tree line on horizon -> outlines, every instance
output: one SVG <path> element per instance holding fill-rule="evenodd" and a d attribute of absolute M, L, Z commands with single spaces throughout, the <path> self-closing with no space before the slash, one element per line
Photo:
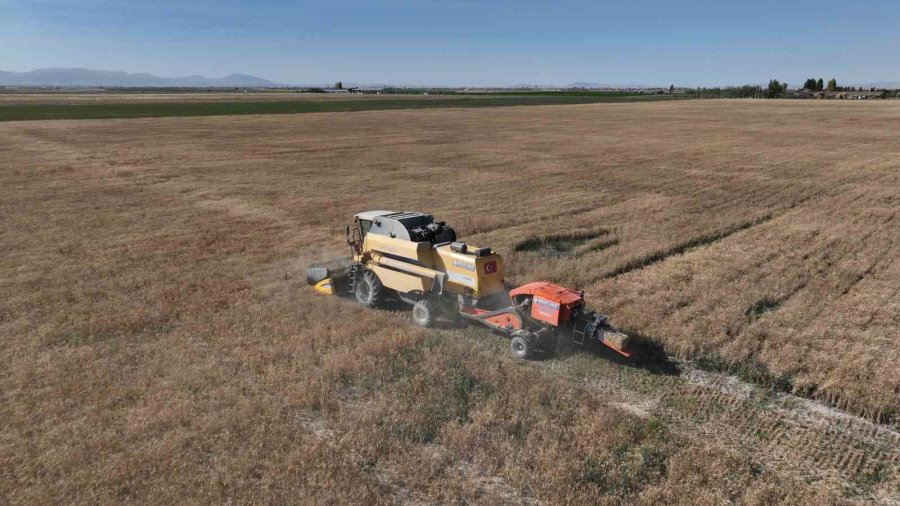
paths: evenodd
<path fill-rule="evenodd" d="M 836 91 L 844 91 L 844 89 L 838 86 L 835 78 L 830 79 L 826 86 L 823 82 L 822 78 L 814 79 L 816 78 L 808 78 L 803 85 L 803 89 L 814 91 L 827 91 L 831 92 Z"/>
<path fill-rule="evenodd" d="M 694 89 L 686 89 L 684 94 L 696 98 L 783 98 L 788 96 L 788 83 L 782 82 L 777 79 L 771 79 L 767 86 L 749 85 L 725 87 L 698 87 Z M 835 92 L 848 91 L 878 91 L 874 87 L 867 90 L 862 87 L 845 87 L 839 86 L 835 78 L 830 79 L 827 83 L 821 78 L 809 78 L 804 82 L 803 89 L 816 92 L 821 91 Z M 884 90 L 882 98 L 900 98 L 900 90 Z"/>

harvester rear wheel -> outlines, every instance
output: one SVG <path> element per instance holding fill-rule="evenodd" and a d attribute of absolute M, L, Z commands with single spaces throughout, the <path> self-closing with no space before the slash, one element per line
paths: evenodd
<path fill-rule="evenodd" d="M 370 270 L 364 270 L 356 284 L 355 296 L 358 302 L 363 306 L 369 308 L 374 308 L 381 305 L 385 297 L 385 288 L 374 272 Z"/>
<path fill-rule="evenodd" d="M 413 307 L 412 316 L 414 323 L 423 327 L 429 327 L 433 325 L 435 320 L 435 309 L 431 300 L 423 299 L 416 302 Z"/>
<path fill-rule="evenodd" d="M 517 358 L 526 360 L 532 357 L 533 353 L 533 348 L 526 338 L 520 335 L 516 335 L 511 339 L 510 348 L 512 355 Z"/>

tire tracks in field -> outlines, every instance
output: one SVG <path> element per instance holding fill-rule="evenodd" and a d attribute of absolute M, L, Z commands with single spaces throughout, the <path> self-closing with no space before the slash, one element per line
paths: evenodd
<path fill-rule="evenodd" d="M 848 497 L 888 504 L 900 501 L 900 434 L 897 427 L 880 425 L 817 402 L 790 394 L 774 392 L 725 374 L 700 370 L 689 362 L 680 362 L 680 375 L 661 377 L 607 361 L 595 368 L 606 372 L 600 376 L 576 378 L 577 384 L 613 406 L 640 418 L 656 417 L 686 438 L 712 439 L 768 468 L 797 475 L 810 482 L 835 489 Z M 557 373 L 571 375 L 579 359 L 572 357 L 537 363 Z"/>
<path fill-rule="evenodd" d="M 658 419 L 675 434 L 690 440 L 711 441 L 773 471 L 801 478 L 810 483 L 837 491 L 847 498 L 889 504 L 900 502 L 900 427 L 875 423 L 814 400 L 771 390 L 727 374 L 702 370 L 691 363 L 670 358 L 680 369 L 679 373 L 666 376 L 586 351 L 524 364 L 571 380 L 588 395 L 594 395 L 610 406 L 632 416 Z M 514 494 L 501 477 L 484 474 L 460 461 L 444 470 L 486 486 L 486 496 L 516 502 L 526 498 Z M 373 468 L 377 481 L 383 482 L 401 504 L 419 504 L 424 499 L 415 491 L 403 487 L 403 476 L 396 472 L 388 460 Z M 484 329 L 464 327 L 443 329 L 447 336 L 469 340 L 474 345 L 503 353 L 502 340 Z M 399 325 L 410 325 L 406 311 L 389 311 Z"/>
<path fill-rule="evenodd" d="M 812 304 L 806 303 L 810 310 L 795 320 L 793 327 L 802 332 L 816 323 L 817 319 L 829 309 L 833 303 L 850 293 L 856 285 L 870 279 L 871 275 L 887 268 L 894 261 L 884 256 L 894 245 L 894 241 L 885 238 L 883 232 L 894 223 L 897 212 L 886 215 L 877 216 L 877 225 L 861 234 L 852 244 L 841 246 L 844 250 L 838 259 L 828 258 L 832 247 L 839 245 L 840 239 L 835 238 L 824 244 L 817 250 L 810 250 L 810 255 L 815 255 L 816 269 L 803 272 L 796 280 L 786 283 L 774 296 L 757 299 L 757 303 L 764 301 L 774 307 L 766 307 L 761 311 L 755 311 L 752 305 L 747 308 L 747 321 L 739 326 L 728 329 L 729 339 L 735 339 L 737 335 L 755 327 L 761 316 L 776 313 L 784 309 L 786 303 L 815 283 L 828 283 L 828 293 L 837 294 L 834 300 L 822 300 Z M 724 232 L 710 234 L 686 241 L 660 252 L 651 254 L 651 261 L 631 266 L 627 264 L 595 277 L 589 284 L 613 278 L 651 266 L 683 253 L 703 254 L 703 248 L 745 230 L 776 220 L 776 227 L 797 215 L 790 211 L 802 212 L 829 204 L 830 199 L 847 194 L 846 184 L 831 190 L 811 194 L 778 210 L 773 211 L 756 219 L 756 223 L 744 222 L 726 228 Z M 813 385 L 812 391 L 797 394 L 816 399 L 831 406 L 856 413 L 882 423 L 890 424 L 898 421 L 890 411 L 891 405 L 873 407 L 862 403 L 854 403 L 852 397 L 841 394 L 826 395 L 818 391 L 820 385 Z M 835 262 L 857 257 L 866 262 L 860 272 L 845 279 L 829 276 Z M 849 197 L 849 204 L 867 199 L 867 192 L 857 189 Z M 756 344 L 756 353 L 760 354 L 766 341 L 763 337 Z M 870 261 L 864 254 L 868 249 L 876 250 L 875 259 Z M 871 313 L 867 322 L 862 325 L 863 329 L 875 318 L 879 308 Z M 733 280 L 728 271 L 722 279 L 723 285 Z M 652 342 L 662 345 L 666 340 L 647 338 Z M 887 177 L 876 178 L 876 183 L 887 183 Z M 633 328 L 636 335 L 641 333 L 640 328 Z M 696 357 L 681 355 L 682 360 Z M 813 200 L 813 205 L 803 205 Z M 852 270 L 845 266 L 843 270 Z M 810 298 L 807 292 L 804 297 Z"/>
<path fill-rule="evenodd" d="M 844 497 L 888 504 L 900 503 L 900 426 L 879 424 L 815 400 L 776 391 L 740 379 L 732 375 L 700 369 L 691 362 L 668 357 L 679 369 L 678 374 L 658 374 L 626 362 L 622 363 L 599 354 L 586 351 L 567 354 L 526 364 L 571 380 L 587 394 L 595 395 L 610 406 L 632 416 L 659 419 L 676 434 L 687 439 L 712 441 L 773 471 L 799 477 L 808 482 L 840 492 Z M 450 337 L 458 337 L 503 354 L 502 340 L 484 328 L 463 327 L 440 330 Z M 411 325 L 405 311 L 395 309 L 390 316 L 400 325 Z M 379 471 L 388 483 L 397 483 L 391 472 L 390 464 L 386 462 Z M 415 494 L 407 496 L 398 488 L 395 497 L 408 504 L 418 503 Z M 484 475 L 477 479 L 487 483 L 498 478 Z"/>

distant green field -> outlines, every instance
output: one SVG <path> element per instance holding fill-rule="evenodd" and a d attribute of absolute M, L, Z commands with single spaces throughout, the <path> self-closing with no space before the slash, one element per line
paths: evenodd
<path fill-rule="evenodd" d="M 95 119 L 161 117 L 305 113 L 326 112 L 345 112 L 402 109 L 498 107 L 537 105 L 555 105 L 664 100 L 669 98 L 664 95 L 643 95 L 624 93 L 568 93 L 564 94 L 525 92 L 518 94 L 506 94 L 494 96 L 481 95 L 476 98 L 431 99 L 419 98 L 380 100 L 375 99 L 361 100 L 258 102 L 209 102 L 205 103 L 183 102 L 149 103 L 38 104 L 16 104 L 0 105 L 0 121 L 48 120 L 61 119 Z"/>

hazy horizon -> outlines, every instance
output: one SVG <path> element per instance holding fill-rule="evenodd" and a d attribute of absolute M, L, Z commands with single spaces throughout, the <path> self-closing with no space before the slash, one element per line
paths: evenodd
<path fill-rule="evenodd" d="M 12 73 L 19 76 L 35 73 L 63 73 L 67 71 L 81 73 L 124 74 L 129 80 L 145 76 L 147 81 L 111 83 L 100 80 L 90 83 L 63 83 L 52 80 L 45 82 L 6 82 L 3 75 L 10 71 L 0 68 L 0 86 L 70 86 L 74 87 L 97 86 L 122 87 L 253 87 L 324 87 L 333 86 L 333 82 L 282 83 L 269 80 L 264 76 L 257 76 L 239 72 L 233 72 L 225 76 L 205 76 L 197 74 L 174 76 L 163 76 L 141 72 L 131 73 L 110 69 L 88 69 L 81 67 L 36 68 L 30 71 Z M 388 83 L 343 81 L 344 86 L 382 86 L 440 88 L 457 89 L 461 88 L 486 89 L 522 88 L 530 87 L 541 88 L 603 88 L 638 89 L 665 88 L 671 85 L 660 83 L 621 83 L 609 82 L 605 83 L 585 82 L 559 83 L 521 83 L 510 85 L 420 85 L 404 83 Z M 852 86 L 900 88 L 900 82 L 879 81 L 861 82 L 850 82 L 838 81 L 839 85 Z M 766 86 L 765 82 L 757 83 L 733 83 L 726 85 L 714 85 L 721 87 L 753 85 Z M 802 88 L 802 83 L 788 83 L 790 88 Z M 172 81 L 163 83 L 158 80 Z M 265 83 L 257 81 L 270 81 Z M 686 86 L 675 86 L 681 88 Z"/>

